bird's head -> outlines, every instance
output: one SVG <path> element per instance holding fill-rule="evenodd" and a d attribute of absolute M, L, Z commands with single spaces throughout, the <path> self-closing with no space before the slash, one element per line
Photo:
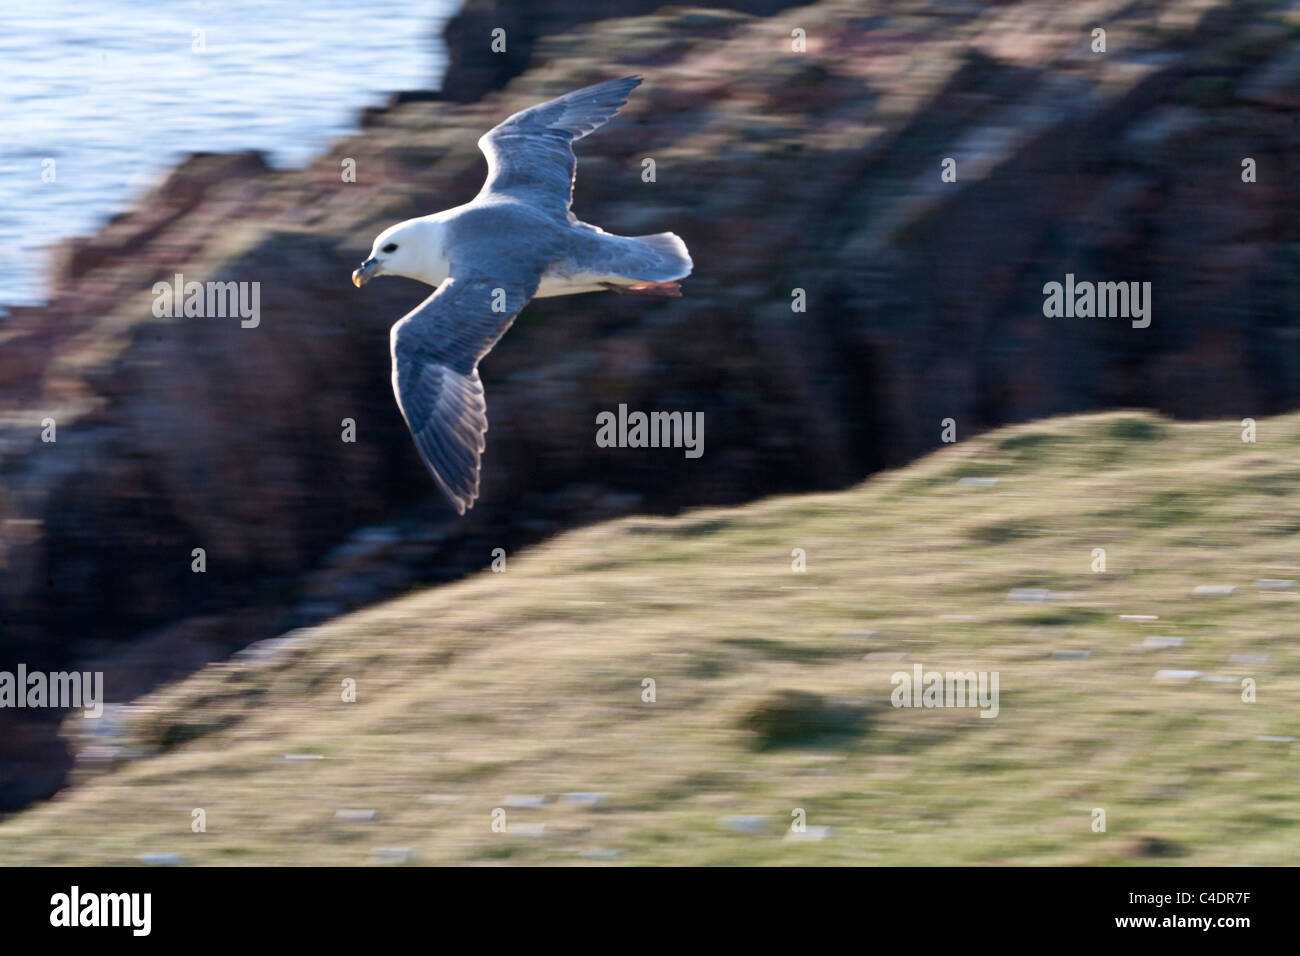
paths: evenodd
<path fill-rule="evenodd" d="M 434 277 L 430 274 L 437 271 L 436 264 L 441 258 L 438 239 L 438 223 L 426 219 L 411 219 L 392 226 L 380 233 L 374 241 L 370 255 L 352 274 L 352 282 L 358 287 L 378 275 L 399 275 L 428 282 Z"/>

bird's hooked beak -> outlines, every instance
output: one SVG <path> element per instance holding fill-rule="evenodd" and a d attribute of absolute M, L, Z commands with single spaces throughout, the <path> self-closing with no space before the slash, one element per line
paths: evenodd
<path fill-rule="evenodd" d="M 381 266 L 379 260 L 372 256 L 364 261 L 352 274 L 352 280 L 355 286 L 359 288 L 365 283 L 379 273 Z"/>

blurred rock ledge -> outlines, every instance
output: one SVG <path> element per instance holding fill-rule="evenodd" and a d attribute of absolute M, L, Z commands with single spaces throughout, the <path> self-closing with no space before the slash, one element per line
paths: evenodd
<path fill-rule="evenodd" d="M 452 66 L 443 96 L 399 96 L 303 171 L 273 171 L 255 154 L 192 156 L 100 234 L 66 244 L 47 308 L 15 310 L 0 330 L 0 650 L 33 666 L 104 665 L 111 699 L 120 702 L 234 649 L 418 584 L 453 578 L 562 528 L 636 510 L 663 512 L 793 490 L 840 487 L 936 447 L 942 418 L 955 418 L 961 436 L 1001 423 L 1090 408 L 1147 406 L 1180 416 L 1261 416 L 1294 407 L 1300 390 L 1300 256 L 1297 16 L 1279 4 L 1207 2 L 1053 4 L 826 1 L 793 10 L 759 2 L 710 11 L 627 2 L 608 20 L 604 3 L 529 4 L 471 2 L 448 29 Z M 428 292 L 400 279 L 352 289 L 348 274 L 383 226 L 471 199 L 485 174 L 477 137 L 509 113 L 587 83 L 636 71 L 647 79 L 618 120 L 581 144 L 575 211 L 611 231 L 634 234 L 671 229 L 687 240 L 697 265 L 680 301 L 594 296 L 534 302 L 482 368 L 492 414 L 480 505 L 455 521 L 421 466 L 390 394 L 387 328 Z M 1144 331 L 1117 320 L 1045 320 L 1040 289 L 1065 274 L 1153 282 L 1154 324 Z M 618 406 L 705 412 L 705 456 L 597 448 L 595 414 Z M 151 286 L 180 272 L 189 280 L 260 281 L 262 321 L 254 330 L 233 319 L 154 319 Z M 51 793 L 68 769 L 40 725 L 0 736 L 29 763 L 0 790 L 0 808 Z M 511 31 L 508 58 L 488 52 L 493 26 Z M 1091 29 L 1110 25 L 1109 53 L 1089 52 Z M 1241 183 L 1242 157 L 1257 159 L 1259 182 Z M 958 182 L 940 183 L 941 159 L 957 159 Z M 58 443 L 39 441 L 44 417 L 58 421 Z M 190 572 L 194 547 L 206 548 L 207 573 Z M 339 441 L 343 418 L 356 420 L 358 442 Z M 357 182 L 341 182 L 342 160 L 356 160 Z M 792 290 L 806 290 L 807 312 L 791 312 Z M 641 181 L 644 158 L 656 159 L 656 182 Z M 806 31 L 807 52 L 792 51 L 794 29 Z"/>

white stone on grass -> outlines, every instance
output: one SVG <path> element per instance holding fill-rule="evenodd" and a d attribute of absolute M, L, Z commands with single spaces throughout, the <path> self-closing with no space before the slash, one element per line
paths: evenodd
<path fill-rule="evenodd" d="M 1222 597 L 1234 595 L 1237 589 L 1235 586 L 1223 585 L 1200 585 L 1195 588 L 1193 594 L 1200 596 L 1207 596 Z"/>
<path fill-rule="evenodd" d="M 596 792 L 570 792 L 561 795 L 561 801 L 569 804 L 581 806 L 596 806 L 605 803 L 608 798 L 608 794 Z"/>
<path fill-rule="evenodd" d="M 376 820 L 379 815 L 377 810 L 369 809 L 340 809 L 336 811 L 335 818 L 342 821 L 353 822 L 370 822 Z"/>
<path fill-rule="evenodd" d="M 119 745 L 91 745 L 83 748 L 76 753 L 76 761 L 91 764 L 113 764 L 127 754 L 126 748 Z"/>
<path fill-rule="evenodd" d="M 1027 603 L 1040 603 L 1052 601 L 1057 597 L 1056 593 L 1049 589 L 1035 588 L 1015 588 L 1010 591 L 1008 599 L 1012 601 Z"/>
<path fill-rule="evenodd" d="M 1126 622 L 1147 622 L 1159 620 L 1159 615 L 1137 614 L 1123 614 L 1118 616 L 1120 620 Z"/>
<path fill-rule="evenodd" d="M 787 832 L 784 838 L 787 841 L 818 841 L 829 838 L 833 835 L 833 831 L 831 827 L 827 826 L 807 826 L 803 832 L 791 830 Z"/>
<path fill-rule="evenodd" d="M 761 833 L 767 829 L 768 817 L 761 815 L 743 814 L 725 816 L 721 819 L 720 824 L 725 828 L 737 831 L 751 833 Z"/>
<path fill-rule="evenodd" d="M 1240 653 L 1230 655 L 1229 662 L 1237 664 L 1263 664 L 1268 663 L 1271 659 L 1271 655 L 1264 653 Z"/>
<path fill-rule="evenodd" d="M 1164 649 L 1182 646 L 1186 643 L 1186 638 L 1173 636 L 1152 635 L 1145 638 L 1138 646 L 1145 649 Z"/>
<path fill-rule="evenodd" d="M 960 479 L 960 484 L 967 486 L 978 487 L 991 487 L 996 486 L 1000 483 L 1000 479 L 996 477 L 964 477 Z"/>
<path fill-rule="evenodd" d="M 376 861 L 390 863 L 406 863 L 413 862 L 415 858 L 415 853 L 413 849 L 408 847 L 378 847 L 373 850 L 373 856 Z"/>
<path fill-rule="evenodd" d="M 279 637 L 270 638 L 255 642 L 231 656 L 233 660 L 251 664 L 267 664 L 277 662 L 294 651 L 310 644 L 319 635 L 319 628 L 302 628 Z"/>
<path fill-rule="evenodd" d="M 1156 681 L 1167 682 L 1190 682 L 1198 679 L 1204 676 L 1202 672 L 1194 670 L 1163 669 L 1156 672 L 1153 679 Z"/>
<path fill-rule="evenodd" d="M 508 809 L 536 809 L 544 807 L 547 803 L 547 799 L 545 795 L 508 795 L 505 799 L 503 806 Z"/>

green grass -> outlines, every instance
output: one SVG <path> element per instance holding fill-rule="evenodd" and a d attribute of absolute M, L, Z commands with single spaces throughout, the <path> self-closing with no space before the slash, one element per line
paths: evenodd
<path fill-rule="evenodd" d="M 1300 858 L 1300 745 L 1257 738 L 1300 735 L 1300 655 L 1294 638 L 1300 592 L 1258 590 L 1257 578 L 1300 578 L 1300 414 L 1260 421 L 1258 444 L 1242 444 L 1238 422 L 1182 424 L 1131 412 L 1044 420 L 963 441 L 846 492 L 785 497 L 669 518 L 630 518 L 576 531 L 509 559 L 508 570 L 409 595 L 314 629 L 307 644 L 268 664 L 218 663 L 137 703 L 129 744 L 138 756 L 0 824 L 0 859 L 12 864 L 124 864 L 144 852 L 178 852 L 190 864 L 362 864 L 380 847 L 411 847 L 418 863 L 819 864 L 1285 864 Z M 999 672 L 1000 715 L 988 720 L 971 710 L 892 708 L 892 673 L 925 669 Z M 834 833 L 820 842 L 784 840 L 795 808 Z M 546 794 L 543 809 L 506 809 L 507 831 L 494 833 L 491 814 L 512 794 Z M 1157 669 L 1197 670 L 1232 682 L 1154 682 Z M 1051 588 L 1054 600 L 1032 604 L 1008 601 L 1011 588 Z M 728 829 L 724 817 L 763 814 L 766 832 Z M 1149 635 L 1185 636 L 1184 645 L 1157 651 L 1137 646 Z M 595 807 L 556 801 L 570 790 L 607 793 Z M 1193 597 L 1197 584 L 1237 584 L 1232 597 Z M 337 821 L 341 808 L 377 809 L 375 822 Z M 207 833 L 190 832 L 191 809 L 206 810 Z M 1258 702 L 1242 702 L 1240 679 L 1257 681 Z M 999 476 L 996 486 L 960 484 L 960 476 Z M 343 679 L 356 679 L 357 703 L 340 700 Z M 623 851 L 605 862 L 579 855 L 594 848 Z M 806 551 L 807 573 L 791 572 L 794 548 Z M 1107 572 L 1092 572 L 1093 549 L 1106 549 Z M 1106 811 L 1107 832 L 1091 831 L 1093 808 Z M 1055 650 L 1090 651 L 1084 659 L 1055 659 Z M 1238 654 L 1268 654 L 1264 663 L 1231 662 Z M 655 702 L 642 701 L 645 678 L 655 680 Z M 284 761 L 290 753 L 320 753 L 322 760 Z M 1159 615 L 1154 623 L 1120 621 L 1130 614 Z M 528 835 L 518 824 L 545 824 L 544 836 Z"/>

